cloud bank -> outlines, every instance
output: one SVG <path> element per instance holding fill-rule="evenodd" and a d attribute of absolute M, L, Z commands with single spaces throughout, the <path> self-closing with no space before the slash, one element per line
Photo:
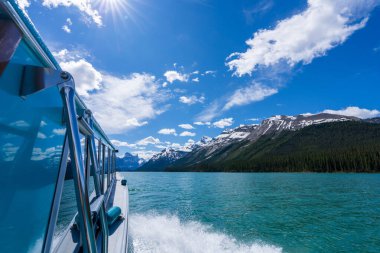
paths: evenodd
<path fill-rule="evenodd" d="M 259 66 L 269 67 L 284 62 L 293 67 L 296 63 L 307 64 L 311 63 L 314 58 L 324 56 L 331 49 L 343 43 L 356 31 L 364 27 L 368 21 L 369 13 L 378 3 L 378 1 L 364 0 L 309 0 L 306 10 L 287 19 L 282 20 L 272 29 L 263 29 L 254 33 L 253 38 L 246 41 L 248 48 L 246 52 L 240 53 L 237 52 L 230 55 L 227 59 L 227 66 L 238 76 L 249 75 L 258 70 Z"/>

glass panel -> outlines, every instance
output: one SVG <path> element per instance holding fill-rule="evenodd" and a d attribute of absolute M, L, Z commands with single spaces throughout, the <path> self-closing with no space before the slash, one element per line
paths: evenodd
<path fill-rule="evenodd" d="M 108 167 L 107 174 L 107 184 L 109 188 L 110 185 L 111 166 L 112 158 L 111 153 L 109 148 L 107 149 L 108 151 L 108 165 L 107 169 Z"/>
<path fill-rule="evenodd" d="M 57 88 L 53 87 L 31 95 L 23 99 L 19 97 L 20 86 L 19 84 L 22 77 L 22 68 L 9 64 L 0 78 L 0 104 L 2 108 L 0 112 L 0 169 L 1 173 L 0 182 L 1 187 L 0 216 L 0 252 L 41 252 L 47 228 L 57 179 L 66 129 L 62 122 L 62 100 Z"/>
<path fill-rule="evenodd" d="M 108 166 L 108 160 L 109 162 L 108 155 L 108 150 L 106 146 L 103 146 L 104 150 L 104 169 L 103 184 L 104 194 L 107 190 L 107 186 L 108 188 L 107 182 Z"/>
<path fill-rule="evenodd" d="M 81 138 L 81 142 L 82 152 L 84 159 L 85 171 L 86 169 L 86 177 L 88 177 L 88 191 L 89 201 L 91 201 L 94 196 L 94 186 L 93 175 L 87 175 L 89 173 L 91 173 L 91 162 L 88 144 L 88 137 L 81 134 L 80 133 Z"/>
<path fill-rule="evenodd" d="M 94 176 L 92 172 L 91 175 L 89 179 L 89 183 L 88 187 L 89 191 L 89 199 L 90 201 L 96 196 L 95 189 Z"/>
<path fill-rule="evenodd" d="M 77 212 L 77 207 L 76 203 L 75 194 L 74 182 L 72 172 L 73 172 L 71 160 L 69 154 L 66 170 L 65 178 L 59 210 L 57 219 L 56 228 L 54 232 L 54 235 L 52 248 L 54 249 L 57 244 L 68 228 L 71 222 L 75 216 Z"/>
<path fill-rule="evenodd" d="M 99 169 L 98 167 L 99 172 L 97 173 L 99 173 L 100 187 L 102 187 L 102 169 L 103 165 L 102 160 L 102 145 L 100 140 L 96 140 L 96 147 L 97 151 L 98 161 Z"/>
<path fill-rule="evenodd" d="M 112 179 L 116 178 L 115 177 L 115 153 L 116 152 L 112 151 Z"/>

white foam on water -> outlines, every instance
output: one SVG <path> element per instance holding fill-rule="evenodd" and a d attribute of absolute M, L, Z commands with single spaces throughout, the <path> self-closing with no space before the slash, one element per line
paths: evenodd
<path fill-rule="evenodd" d="M 246 244 L 240 243 L 234 238 L 223 233 L 213 231 L 211 227 L 195 221 L 185 222 L 181 222 L 177 216 L 160 215 L 152 214 L 137 214 L 130 217 L 129 225 L 130 233 L 130 243 L 132 247 L 131 251 L 135 253 L 143 253 L 147 252 L 152 253 L 198 253 L 202 252 L 207 253 L 222 253 L 226 252 L 251 253 L 255 252 L 262 253 L 273 253 L 282 252 L 282 249 L 278 247 L 257 242 L 257 243 Z"/>

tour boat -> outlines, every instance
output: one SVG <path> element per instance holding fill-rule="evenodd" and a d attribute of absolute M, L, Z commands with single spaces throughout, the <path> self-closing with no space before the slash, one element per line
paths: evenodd
<path fill-rule="evenodd" d="M 61 69 L 58 63 L 42 40 L 27 14 L 22 11 L 14 1 L 0 0 L 0 167 L 1 174 L 0 179 L 0 252 L 126 252 L 128 245 L 128 189 L 126 180 L 117 175 L 115 161 L 117 151 L 108 138 L 88 108 L 75 91 L 75 80 L 71 74 Z"/>

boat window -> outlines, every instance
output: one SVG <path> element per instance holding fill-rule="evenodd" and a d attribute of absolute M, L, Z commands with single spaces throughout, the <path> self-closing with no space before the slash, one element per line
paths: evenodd
<path fill-rule="evenodd" d="M 96 140 L 97 155 L 99 168 L 98 167 L 99 175 L 99 183 L 102 190 L 102 175 L 103 161 L 102 148 L 102 144 L 100 140 Z"/>
<path fill-rule="evenodd" d="M 103 146 L 104 150 L 103 149 L 104 153 L 104 169 L 103 182 L 103 186 L 104 194 L 107 190 L 108 184 L 107 185 L 108 166 L 109 159 L 108 154 L 108 148 L 105 146 Z"/>
<path fill-rule="evenodd" d="M 111 157 L 110 172 L 110 180 L 112 183 L 114 176 L 114 153 L 112 149 L 111 151 Z"/>
<path fill-rule="evenodd" d="M 68 230 L 78 210 L 77 209 L 73 176 L 73 170 L 71 160 L 69 154 L 67 162 L 65 178 L 62 193 L 58 214 L 55 231 L 54 232 L 53 243 L 52 248 L 54 249 L 59 242 L 63 237 Z"/>
<path fill-rule="evenodd" d="M 96 196 L 95 191 L 95 187 L 94 176 L 93 172 L 91 168 L 92 164 L 91 159 L 88 159 L 89 165 L 89 171 L 90 173 L 88 181 L 88 187 L 89 201 L 90 201 Z M 90 156 L 89 147 L 87 147 L 87 152 L 88 156 Z"/>
<path fill-rule="evenodd" d="M 115 164 L 116 160 L 115 162 L 116 156 L 115 151 L 112 151 L 113 156 L 112 163 L 113 178 L 114 180 L 116 177 L 116 162 Z"/>
<path fill-rule="evenodd" d="M 109 147 L 108 149 L 108 167 L 107 180 L 108 188 L 110 185 L 110 180 L 112 165 L 112 160 L 111 151 Z"/>
<path fill-rule="evenodd" d="M 4 106 L 0 111 L 0 167 L 1 173 L 0 180 L 1 190 L 0 201 L 0 252 L 15 252 L 42 251 L 44 237 L 46 236 L 58 173 L 65 133 L 65 128 L 62 124 L 62 100 L 56 86 L 29 96 L 26 100 L 19 97 L 20 86 L 19 81 L 22 66 L 8 65 L 0 78 L 0 101 Z M 15 52 L 16 56 L 21 54 Z"/>

